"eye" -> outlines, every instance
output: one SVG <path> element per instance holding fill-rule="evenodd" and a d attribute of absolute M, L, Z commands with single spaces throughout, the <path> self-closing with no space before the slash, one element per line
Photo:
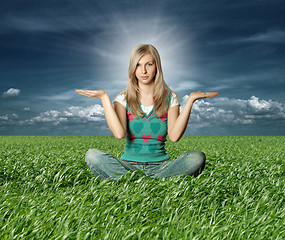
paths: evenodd
<path fill-rule="evenodd" d="M 136 66 L 138 66 L 136 67 L 140 66 L 139 62 Z"/>
<path fill-rule="evenodd" d="M 154 64 L 150 63 L 147 65 L 151 66 Z"/>

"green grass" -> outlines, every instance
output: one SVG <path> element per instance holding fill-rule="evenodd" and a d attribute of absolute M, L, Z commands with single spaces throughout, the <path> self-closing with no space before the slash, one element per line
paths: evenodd
<path fill-rule="evenodd" d="M 100 181 L 88 168 L 84 160 L 85 153 L 90 148 L 98 148 L 118 157 L 123 153 L 125 140 L 118 140 L 113 137 L 12 137 L 0 137 L 0 239 L 212 239 L 285 239 L 284 177 L 285 137 L 184 137 L 177 143 L 167 142 L 167 150 L 172 159 L 177 157 L 185 151 L 198 150 L 205 152 L 207 161 L 204 171 L 196 178 L 189 176 L 175 176 L 164 179 L 155 179 L 137 174 L 130 173 L 115 181 L 111 180 Z"/>

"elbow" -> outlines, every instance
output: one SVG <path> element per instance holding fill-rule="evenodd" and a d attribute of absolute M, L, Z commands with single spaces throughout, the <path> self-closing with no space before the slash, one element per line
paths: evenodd
<path fill-rule="evenodd" d="M 114 133 L 115 138 L 118 139 L 123 139 L 125 136 L 125 131 L 120 132 Z"/>
<path fill-rule="evenodd" d="M 181 137 L 177 136 L 175 136 L 169 135 L 169 139 L 173 142 L 178 142 L 179 141 Z"/>
<path fill-rule="evenodd" d="M 178 142 L 180 139 L 181 138 L 168 138 L 173 142 Z"/>
<path fill-rule="evenodd" d="M 115 135 L 115 138 L 118 139 L 122 139 L 126 136 L 124 135 Z"/>

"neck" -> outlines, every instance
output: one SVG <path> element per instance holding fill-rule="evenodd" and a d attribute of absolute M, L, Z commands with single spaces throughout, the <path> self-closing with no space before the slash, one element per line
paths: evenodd
<path fill-rule="evenodd" d="M 139 84 L 139 92 L 141 96 L 149 96 L 151 95 L 152 97 L 154 88 L 154 83 L 150 84 L 144 85 L 143 84 Z"/>

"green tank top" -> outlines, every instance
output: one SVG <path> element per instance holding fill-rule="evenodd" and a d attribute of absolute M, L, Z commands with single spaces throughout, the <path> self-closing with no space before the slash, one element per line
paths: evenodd
<path fill-rule="evenodd" d="M 125 151 L 120 159 L 123 160 L 138 162 L 156 162 L 165 160 L 169 159 L 169 155 L 166 153 L 165 146 L 166 139 L 167 133 L 167 112 L 161 117 L 157 117 L 153 107 L 150 113 L 136 119 L 132 114 L 130 109 L 127 105 L 127 131 Z M 170 101 L 171 97 L 171 93 L 166 92 L 166 100 L 169 106 Z"/>

